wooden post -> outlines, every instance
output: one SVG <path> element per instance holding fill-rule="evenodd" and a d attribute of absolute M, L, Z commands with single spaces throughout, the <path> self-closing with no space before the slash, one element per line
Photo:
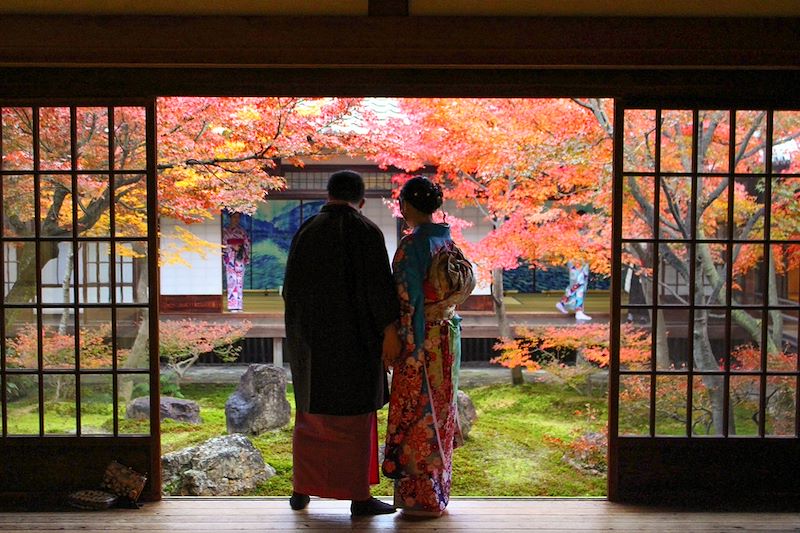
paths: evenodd
<path fill-rule="evenodd" d="M 276 366 L 283 367 L 283 339 L 280 337 L 274 337 L 273 340 L 273 364 Z"/>

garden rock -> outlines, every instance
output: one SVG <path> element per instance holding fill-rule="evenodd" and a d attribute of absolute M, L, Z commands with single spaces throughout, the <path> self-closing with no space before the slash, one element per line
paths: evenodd
<path fill-rule="evenodd" d="M 239 434 L 212 438 L 199 445 L 167 454 L 162 457 L 163 490 L 165 494 L 174 495 L 209 496 L 230 496 L 248 493 L 276 474 L 274 468 L 265 463 L 260 452 L 246 436 Z"/>
<path fill-rule="evenodd" d="M 290 421 L 291 409 L 286 396 L 287 379 L 285 370 L 274 365 L 258 364 L 249 366 L 246 372 L 242 376 L 236 391 L 226 401 L 225 409 L 227 430 L 229 434 L 240 433 L 255 435 L 287 425 Z"/>
<path fill-rule="evenodd" d="M 477 418 L 477 413 L 471 398 L 463 391 L 459 390 L 457 397 L 458 413 L 462 436 L 466 439 L 470 432 L 474 422 Z"/>
<path fill-rule="evenodd" d="M 160 420 L 170 419 L 196 424 L 201 423 L 200 412 L 200 407 L 196 402 L 167 396 L 160 397 Z M 139 397 L 128 403 L 126 410 L 126 418 L 138 420 L 146 420 L 150 418 L 150 397 Z"/>
<path fill-rule="evenodd" d="M 586 379 L 586 393 L 590 396 L 602 396 L 608 391 L 608 372 L 604 370 L 598 370 L 600 371 L 593 372 L 588 375 Z"/>

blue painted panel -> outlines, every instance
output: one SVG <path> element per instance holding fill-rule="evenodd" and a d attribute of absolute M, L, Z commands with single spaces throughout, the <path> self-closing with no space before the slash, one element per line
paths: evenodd
<path fill-rule="evenodd" d="M 285 268 L 291 241 L 303 221 L 318 213 L 326 201 L 322 200 L 303 201 L 299 200 L 271 200 L 261 204 L 252 216 L 241 214 L 240 225 L 249 232 L 251 240 L 251 261 L 245 272 L 245 290 L 255 290 L 278 289 L 283 283 Z M 228 221 L 228 214 L 223 212 L 222 219 L 223 227 Z"/>
<path fill-rule="evenodd" d="M 564 290 L 569 282 L 568 268 L 561 266 L 549 266 L 545 269 L 541 268 L 531 269 L 525 264 L 515 269 L 504 271 L 504 290 L 516 290 L 521 293 L 539 293 L 547 291 L 557 291 Z M 592 274 L 589 281 L 589 289 L 608 290 L 610 286 L 610 278 Z"/>

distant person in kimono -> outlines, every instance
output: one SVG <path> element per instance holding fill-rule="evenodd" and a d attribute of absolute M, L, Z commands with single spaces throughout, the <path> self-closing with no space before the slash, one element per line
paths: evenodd
<path fill-rule="evenodd" d="M 586 262 L 578 265 L 570 261 L 567 265 L 569 273 L 569 283 L 565 290 L 565 294 L 556 305 L 557 309 L 564 314 L 573 313 L 576 320 L 587 321 L 593 319 L 584 313 L 584 301 L 590 275 L 589 266 Z"/>
<path fill-rule="evenodd" d="M 227 304 L 229 312 L 243 312 L 243 291 L 245 267 L 250 262 L 251 244 L 248 233 L 239 225 L 240 219 L 240 214 L 233 211 L 230 215 L 228 224 L 223 230 L 223 262 L 226 270 Z"/>
<path fill-rule="evenodd" d="M 388 402 L 387 372 L 382 359 L 396 357 L 401 347 L 396 324 L 399 316 L 399 305 L 382 232 L 376 225 L 361 214 L 360 210 L 364 203 L 364 182 L 360 175 L 350 170 L 332 174 L 328 182 L 328 200 L 319 213 L 305 222 L 297 232 L 290 247 L 283 290 L 287 342 L 296 406 L 293 440 L 293 493 L 289 502 L 292 509 L 301 510 L 308 505 L 311 495 L 352 501 L 350 508 L 353 516 L 393 513 L 396 508 L 371 496 L 370 485 L 379 482 L 377 423 L 376 411 Z"/>
<path fill-rule="evenodd" d="M 573 313 L 577 321 L 590 321 L 592 318 L 584 313 L 584 301 L 590 277 L 590 271 L 588 263 L 584 262 L 578 264 L 570 260 L 567 264 L 569 276 L 569 281 L 564 294 L 560 301 L 556 304 L 556 308 L 564 314 Z M 581 216 L 585 214 L 585 211 L 580 210 L 576 213 Z"/>
<path fill-rule="evenodd" d="M 474 277 L 471 264 L 463 258 L 464 267 L 449 265 L 443 269 L 438 266 L 441 258 L 457 249 L 451 237 L 448 224 L 433 223 L 432 214 L 442 205 L 443 197 L 441 189 L 427 178 L 415 175 L 402 187 L 399 198 L 401 214 L 412 231 L 401 240 L 393 262 L 394 274 L 401 305 L 400 332 L 402 351 L 399 358 L 390 362 L 393 369 L 383 474 L 394 479 L 394 503 L 409 517 L 439 517 L 449 503 L 452 478 L 452 457 L 454 448 L 462 442 L 458 420 L 457 393 L 460 362 L 460 318 L 455 312 L 455 305 L 463 301 L 474 289 Z"/>

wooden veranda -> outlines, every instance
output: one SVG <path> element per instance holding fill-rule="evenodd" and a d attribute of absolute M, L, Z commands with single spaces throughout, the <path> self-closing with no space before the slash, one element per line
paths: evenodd
<path fill-rule="evenodd" d="M 364 531 L 558 531 L 562 532 L 597 531 L 719 532 L 725 531 L 800 531 L 800 513 L 775 512 L 681 511 L 671 508 L 659 508 L 613 503 L 600 499 L 485 499 L 460 498 L 452 501 L 445 516 L 435 520 L 409 521 L 397 515 L 351 518 L 349 512 L 349 502 L 313 499 L 307 510 L 299 512 L 291 511 L 285 498 L 171 498 L 155 503 L 149 503 L 139 510 L 116 510 L 100 512 L 37 512 L 0 514 L 0 531 L 27 533 L 62 531 L 91 533 L 139 531 L 153 533 L 180 532 L 205 533 L 280 531 L 326 532 L 347 530 Z"/>

